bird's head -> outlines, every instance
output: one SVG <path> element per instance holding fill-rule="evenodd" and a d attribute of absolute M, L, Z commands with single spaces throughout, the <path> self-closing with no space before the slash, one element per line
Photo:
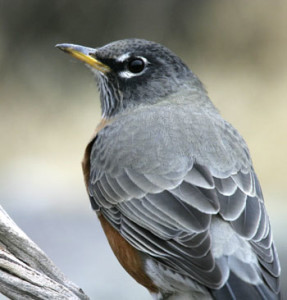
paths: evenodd
<path fill-rule="evenodd" d="M 96 75 L 100 93 L 103 116 L 110 117 L 125 109 L 140 105 L 157 103 L 172 94 L 178 92 L 191 86 L 195 87 L 202 88 L 201 84 L 197 78 L 182 61 L 182 60 L 164 46 L 156 43 L 140 39 L 126 39 L 111 43 L 99 48 L 92 48 L 71 44 L 59 44 L 55 46 L 86 63 Z"/>

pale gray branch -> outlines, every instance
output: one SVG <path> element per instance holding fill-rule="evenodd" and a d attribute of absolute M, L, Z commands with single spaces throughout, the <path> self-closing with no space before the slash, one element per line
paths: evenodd
<path fill-rule="evenodd" d="M 80 288 L 66 278 L 63 274 L 37 245 L 20 229 L 0 206 L 0 293 L 12 299 L 82 299 L 86 300 L 89 299 Z"/>

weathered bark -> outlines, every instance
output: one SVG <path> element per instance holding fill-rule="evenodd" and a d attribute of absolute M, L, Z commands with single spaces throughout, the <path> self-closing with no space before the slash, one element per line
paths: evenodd
<path fill-rule="evenodd" d="M 37 245 L 20 229 L 0 206 L 0 293 L 12 299 L 89 299 L 80 288 L 66 278 L 63 274 Z"/>

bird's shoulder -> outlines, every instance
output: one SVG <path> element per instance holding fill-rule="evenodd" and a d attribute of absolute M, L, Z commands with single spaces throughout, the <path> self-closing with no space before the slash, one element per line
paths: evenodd
<path fill-rule="evenodd" d="M 242 169 L 249 171 L 252 163 L 246 143 L 235 128 L 224 120 L 215 109 L 202 108 L 192 102 L 164 101 L 156 105 L 143 105 L 134 110 L 127 112 L 116 117 L 107 124 L 97 134 L 97 139 L 92 148 L 91 155 L 94 164 L 99 168 L 106 168 L 105 161 L 111 167 L 110 161 L 118 169 L 129 168 L 142 172 L 175 172 L 179 167 L 188 169 L 195 161 L 199 164 L 209 166 L 213 175 L 223 177 L 224 173 L 229 174 Z"/>

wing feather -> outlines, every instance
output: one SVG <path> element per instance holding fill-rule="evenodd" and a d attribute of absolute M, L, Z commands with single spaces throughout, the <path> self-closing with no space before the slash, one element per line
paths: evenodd
<path fill-rule="evenodd" d="M 128 168 L 120 175 L 114 178 L 105 173 L 89 187 L 91 195 L 106 217 L 135 248 L 161 261 L 165 265 L 210 287 L 222 285 L 224 277 L 226 281 L 229 273 L 225 267 L 220 266 L 218 257 L 215 261 L 211 251 L 211 244 L 209 228 L 212 214 L 220 214 L 224 220 L 228 221 L 234 229 L 242 238 L 250 240 L 251 245 L 258 257 L 259 262 L 263 271 L 258 271 L 258 266 L 243 264 L 235 257 L 229 260 L 229 268 L 238 269 L 237 276 L 242 277 L 251 282 L 255 282 L 261 272 L 264 279 L 273 290 L 277 290 L 277 278 L 280 272 L 279 262 L 273 242 L 269 222 L 262 199 L 262 193 L 256 176 L 240 172 L 224 178 L 212 177 L 207 168 L 194 164 L 192 170 L 188 171 L 183 178 L 178 178 L 178 174 L 165 175 L 159 176 L 147 174 L 142 175 Z"/>
<path fill-rule="evenodd" d="M 234 180 L 231 177 L 223 178 L 222 179 L 214 177 L 214 180 L 216 188 L 221 195 L 226 196 L 230 196 L 234 194 L 238 187 Z"/>
<path fill-rule="evenodd" d="M 210 190 L 200 188 L 183 181 L 179 186 L 169 191 L 173 194 L 178 197 L 183 201 L 204 213 L 211 214 L 216 214 L 219 210 L 219 203 L 217 195 L 214 189 Z"/>
<path fill-rule="evenodd" d="M 254 243 L 255 242 L 259 242 L 266 237 L 266 233 L 268 233 L 269 229 L 269 220 L 264 206 L 263 202 L 259 201 L 261 209 L 261 213 L 260 222 L 256 233 L 253 238 Z"/>
<path fill-rule="evenodd" d="M 202 244 L 205 240 L 205 239 L 209 237 L 209 233 L 208 230 L 207 230 L 200 233 L 194 233 L 186 232 L 182 232 L 175 237 L 174 240 L 180 244 L 184 245 L 191 248 L 196 247 Z"/>
<path fill-rule="evenodd" d="M 127 176 L 126 172 L 122 172 L 124 173 L 122 174 L 115 179 L 120 187 L 128 194 L 130 198 L 140 198 L 144 196 L 146 192 L 140 188 Z"/>
<path fill-rule="evenodd" d="M 118 207 L 121 212 L 131 220 L 137 224 L 144 228 L 147 228 L 162 239 L 167 239 L 174 235 L 175 231 L 171 228 L 161 224 L 161 223 L 156 217 L 156 212 L 151 213 L 145 209 L 141 209 L 142 206 L 139 200 L 135 200 L 137 201 L 130 201 L 126 203 L 121 203 Z"/>
<path fill-rule="evenodd" d="M 259 225 L 261 214 L 260 204 L 259 203 L 257 198 L 248 196 L 246 200 L 246 204 L 244 209 L 239 217 L 235 220 L 231 222 L 232 227 L 234 228 L 237 233 L 244 237 L 248 239 L 251 239 L 256 233 Z"/>
<path fill-rule="evenodd" d="M 158 193 L 162 191 L 162 188 L 155 183 L 153 182 L 143 175 L 136 172 L 130 169 L 125 169 L 125 171 L 130 180 L 142 190 L 147 192 L 150 193 Z"/>
<path fill-rule="evenodd" d="M 106 200 L 107 200 L 112 204 L 116 204 L 121 201 L 121 196 L 116 192 L 115 191 L 112 186 L 107 180 L 106 175 L 103 175 L 101 178 L 101 180 L 97 182 L 98 186 L 101 186 L 101 188 L 99 188 L 105 192 Z"/>
<path fill-rule="evenodd" d="M 110 187 L 120 198 L 119 202 L 123 202 L 122 201 L 131 199 L 131 195 L 130 195 L 121 187 L 116 179 L 111 177 L 107 175 L 105 175 L 106 180 L 107 184 L 109 184 Z M 100 180 L 99 180 L 100 182 L 102 181 Z"/>
<path fill-rule="evenodd" d="M 280 271 L 281 271 L 278 257 L 277 252 L 275 248 L 275 247 L 274 243 L 272 246 L 273 260 L 271 263 L 267 263 L 267 262 L 261 259 L 259 259 L 261 265 L 269 272 L 275 277 L 278 277 L 280 275 Z"/>
<path fill-rule="evenodd" d="M 162 176 L 160 176 L 153 174 L 144 174 L 144 178 L 145 176 L 149 181 L 158 186 L 162 189 L 160 190 L 165 190 L 168 186 L 170 190 L 171 189 L 174 188 L 179 185 L 182 180 L 183 179 L 170 179 L 166 177 Z"/>
<path fill-rule="evenodd" d="M 241 190 L 245 193 L 250 196 L 254 196 L 254 183 L 253 178 L 251 172 L 245 173 L 244 173 L 240 171 L 234 175 L 231 176 L 234 181 Z"/>
<path fill-rule="evenodd" d="M 210 223 L 211 217 L 207 214 L 201 212 L 190 205 L 184 203 L 181 199 L 169 192 L 165 191 L 159 194 L 150 194 L 146 196 L 150 203 L 151 203 L 171 218 L 176 226 L 181 225 L 183 228 L 192 232 L 201 232 L 207 229 Z"/>
<path fill-rule="evenodd" d="M 212 289 L 221 287 L 227 280 L 231 269 L 238 277 L 243 278 L 251 283 L 258 281 L 258 276 L 262 277 L 271 290 L 278 292 L 280 268 L 278 257 L 273 241 L 268 217 L 264 206 L 262 193 L 258 179 L 252 168 L 248 166 L 248 158 L 244 162 L 241 170 L 238 163 L 234 164 L 235 168 L 220 173 L 220 171 L 194 162 L 187 164 L 188 168 L 162 172 L 140 173 L 134 169 L 127 167 L 121 169 L 102 163 L 109 153 L 105 150 L 99 152 L 101 166 L 105 165 L 106 169 L 101 169 L 93 159 L 97 154 L 96 150 L 91 152 L 91 161 L 90 180 L 88 188 L 92 203 L 131 245 L 152 258 L 164 266 L 182 275 L 187 276 Z M 210 228 L 213 216 L 218 216 L 230 224 L 239 237 L 244 241 L 249 241 L 252 250 L 257 256 L 259 264 L 251 263 L 241 263 L 242 256 L 232 255 L 228 256 L 214 257 L 211 244 L 212 240 Z M 107 170 L 114 170 L 112 177 Z M 157 170 L 156 163 L 152 171 Z"/>
<path fill-rule="evenodd" d="M 245 193 L 243 193 L 238 187 L 232 195 L 224 195 L 218 192 L 218 196 L 220 204 L 220 214 L 223 218 L 224 220 L 229 221 L 233 221 L 237 220 L 242 213 L 246 206 L 246 202 L 247 196 Z"/>
<path fill-rule="evenodd" d="M 207 168 L 202 166 L 198 165 L 195 164 L 191 170 L 187 173 L 184 179 L 187 182 L 192 185 L 207 189 L 213 189 L 215 185 L 214 182 L 214 180 Z"/>

